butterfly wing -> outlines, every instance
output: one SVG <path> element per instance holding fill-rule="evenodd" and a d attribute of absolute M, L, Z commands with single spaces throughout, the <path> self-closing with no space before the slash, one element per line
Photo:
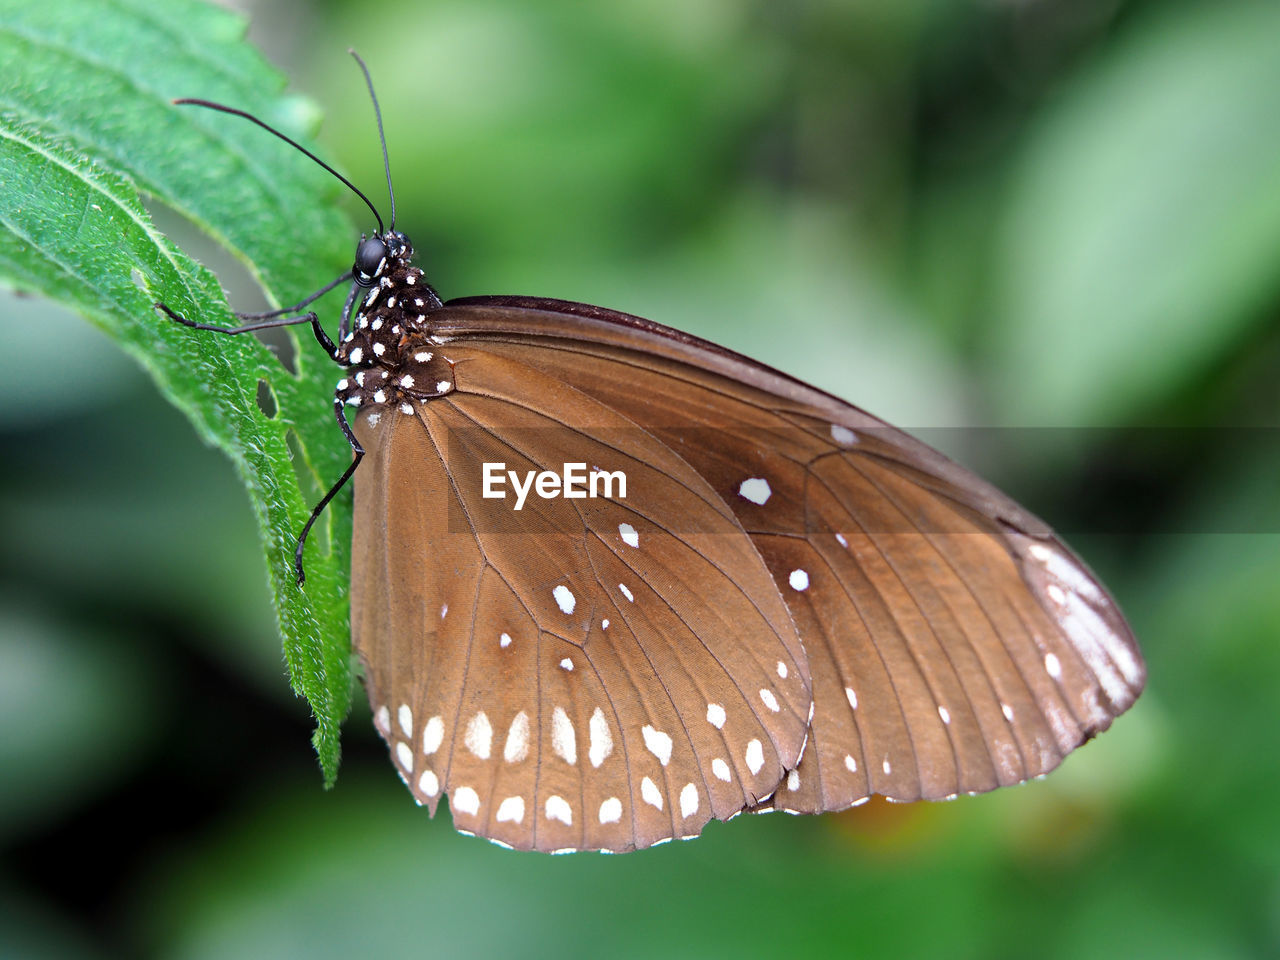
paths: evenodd
<path fill-rule="evenodd" d="M 370 454 L 357 477 L 352 629 L 378 724 L 415 796 L 432 808 L 447 792 L 457 827 L 519 848 L 624 850 L 698 832 L 709 818 L 774 807 L 806 812 L 840 809 L 876 793 L 903 800 L 976 792 L 1044 773 L 1133 702 L 1145 681 L 1141 657 L 1123 618 L 1098 582 L 1040 521 L 947 458 L 848 404 L 717 346 L 641 319 L 578 304 L 519 298 L 455 300 L 430 316 L 441 354 L 453 364 L 455 389 L 414 412 L 362 410 L 355 427 Z M 486 461 L 523 474 L 573 463 L 628 476 L 627 496 L 576 500 L 528 497 L 522 507 L 483 496 Z"/>
<path fill-rule="evenodd" d="M 812 465 L 804 537 L 755 536 L 757 544 L 778 579 L 787 570 L 804 569 L 806 589 L 785 594 L 809 656 L 816 705 L 811 740 L 801 763 L 768 804 L 798 813 L 841 809 L 876 793 L 897 800 L 936 799 L 993 789 L 1046 773 L 1132 703 L 1143 683 L 1142 663 L 1121 616 L 1090 574 L 1055 538 L 1031 523 L 1017 526 L 924 485 L 916 470 L 860 449 L 824 454 Z M 872 438 L 860 434 L 854 444 L 872 446 Z"/>
<path fill-rule="evenodd" d="M 815 703 L 809 746 L 768 804 L 803 813 L 840 809 L 876 793 L 902 801 L 977 792 L 1043 775 L 1132 704 L 1145 683 L 1145 666 L 1129 628 L 1106 590 L 1046 525 L 994 488 L 922 443 L 828 394 L 712 344 L 645 320 L 584 305 L 524 298 L 475 298 L 454 302 L 432 318 L 438 336 L 476 368 L 502 357 L 594 400 L 641 428 L 693 469 L 737 519 L 766 564 L 805 645 Z M 547 405 L 548 416 L 571 416 L 573 410 Z"/>
<path fill-rule="evenodd" d="M 734 514 L 686 461 L 609 406 L 524 362 L 460 342 L 440 347 L 455 365 L 456 389 L 406 414 L 388 407 L 362 409 L 353 426 L 368 454 L 356 478 L 351 629 L 378 727 L 411 791 L 433 811 L 447 793 L 456 827 L 523 850 L 630 849 L 697 834 L 711 817 L 725 819 L 766 799 L 804 750 L 812 702 L 802 645 L 766 566 Z M 517 512 L 513 497 L 485 498 L 484 462 L 522 476 L 572 463 L 626 475 L 627 496 L 551 500 L 531 494 Z"/>

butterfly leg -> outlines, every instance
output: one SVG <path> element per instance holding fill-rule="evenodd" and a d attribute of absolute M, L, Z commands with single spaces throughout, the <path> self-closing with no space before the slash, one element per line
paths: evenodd
<path fill-rule="evenodd" d="M 276 310 L 259 313 L 248 313 L 236 312 L 236 317 L 243 320 L 260 320 L 298 312 L 342 283 L 350 280 L 352 276 L 351 271 L 347 271 L 332 281 L 294 305 Z"/>
<path fill-rule="evenodd" d="M 236 335 L 265 329 L 310 323 L 317 340 L 329 356 L 336 361 L 338 357 L 337 347 L 324 331 L 314 311 L 295 317 L 280 316 L 273 319 L 266 319 L 236 327 L 226 327 L 193 321 L 175 312 L 163 303 L 157 302 L 153 306 L 161 310 L 172 320 L 190 328 L 215 332 L 230 335 Z M 249 319 L 255 315 L 236 315 Z"/>
<path fill-rule="evenodd" d="M 339 333 L 339 340 L 345 342 L 350 333 L 352 309 L 362 288 L 359 283 L 353 283 L 347 298 L 341 314 Z"/>
<path fill-rule="evenodd" d="M 303 553 L 306 539 L 312 527 L 330 501 L 347 483 L 359 465 L 366 452 L 351 429 L 345 415 L 343 400 L 335 399 L 334 406 L 336 419 L 353 452 L 352 462 L 328 491 L 314 507 L 298 538 L 295 553 L 295 569 L 298 586 L 302 586 L 306 580 L 303 565 Z"/>

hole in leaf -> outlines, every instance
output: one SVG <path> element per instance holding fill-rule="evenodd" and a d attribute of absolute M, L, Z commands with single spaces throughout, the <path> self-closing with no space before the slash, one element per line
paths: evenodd
<path fill-rule="evenodd" d="M 298 372 L 297 361 L 298 345 L 296 339 L 283 329 L 263 331 L 269 335 L 263 337 L 273 351 L 280 362 L 291 375 L 297 376 Z"/>
<path fill-rule="evenodd" d="M 256 279 L 243 262 L 202 231 L 177 211 L 154 198 L 144 196 L 144 204 L 156 227 L 192 258 L 205 266 L 215 276 L 225 292 L 231 310 L 242 313 L 261 313 L 272 309 Z M 271 349 L 283 367 L 296 377 L 298 341 L 289 329 L 302 338 L 302 350 L 313 344 L 308 325 L 303 324 L 293 328 L 270 328 L 256 332 L 259 339 Z M 335 326 L 346 291 L 341 287 L 312 305 L 322 319 L 335 318 L 328 326 Z M 134 283 L 142 279 L 145 285 L 145 278 L 135 274 Z"/>
<path fill-rule="evenodd" d="M 155 227 L 191 257 L 203 265 L 216 276 L 226 294 L 233 311 L 258 312 L 272 309 L 253 276 L 240 260 L 200 230 L 177 211 L 152 197 L 148 197 L 143 201 Z"/>
<path fill-rule="evenodd" d="M 279 411 L 274 392 L 268 382 L 264 379 L 259 379 L 257 387 L 257 403 L 259 408 L 268 419 L 274 419 Z"/>

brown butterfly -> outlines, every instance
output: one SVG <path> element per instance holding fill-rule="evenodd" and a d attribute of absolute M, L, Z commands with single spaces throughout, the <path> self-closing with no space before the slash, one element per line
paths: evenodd
<path fill-rule="evenodd" d="M 356 468 L 350 622 L 376 724 L 413 796 L 433 813 L 447 794 L 456 828 L 518 849 L 625 851 L 698 834 L 708 821 L 768 809 L 815 813 L 846 808 L 877 794 L 903 801 L 977 793 L 1045 774 L 1134 703 L 1146 669 L 1131 632 L 1107 591 L 1047 526 L 997 490 L 917 440 L 829 394 L 708 342 L 637 317 L 576 303 L 521 297 L 478 297 L 442 302 L 413 261 L 407 237 L 383 223 L 368 198 L 340 176 L 372 209 L 379 229 L 359 242 L 353 269 L 320 292 L 353 279 L 336 344 L 302 303 L 229 330 L 170 316 L 192 327 L 235 333 L 305 321 L 344 372 L 334 400 L 337 418 L 355 453 L 351 466 L 315 509 L 298 542 L 297 577 L 307 530 Z M 203 101 L 184 101 L 235 113 L 300 146 L 246 113 Z"/>

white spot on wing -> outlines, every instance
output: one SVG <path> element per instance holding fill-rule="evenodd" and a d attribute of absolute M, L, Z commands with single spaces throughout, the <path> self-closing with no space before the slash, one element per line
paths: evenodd
<path fill-rule="evenodd" d="M 642 798 L 645 802 L 659 810 L 663 810 L 663 798 L 661 793 L 651 779 L 647 776 L 643 778 L 641 785 L 641 792 Z"/>
<path fill-rule="evenodd" d="M 777 674 L 782 679 L 786 679 L 788 675 L 788 666 L 782 661 L 777 661 Z"/>
<path fill-rule="evenodd" d="M 844 763 L 847 769 L 852 773 L 856 773 L 858 769 L 857 762 L 850 754 L 845 754 Z"/>
<path fill-rule="evenodd" d="M 638 548 L 639 544 L 639 539 L 637 531 L 629 524 L 623 523 L 619 525 L 619 533 L 626 544 L 634 548 Z"/>
<path fill-rule="evenodd" d="M 857 709 L 858 701 L 856 693 L 851 687 L 845 687 L 845 693 L 851 708 L 855 710 Z"/>
<path fill-rule="evenodd" d="M 385 735 L 389 734 L 390 730 L 390 712 L 388 707 L 384 705 L 379 707 L 375 714 L 375 727 Z"/>
<path fill-rule="evenodd" d="M 597 707 L 590 718 L 589 725 L 589 759 L 593 767 L 599 767 L 612 752 L 613 744 L 611 733 L 606 719 L 601 709 Z"/>
<path fill-rule="evenodd" d="M 510 725 L 503 752 L 504 760 L 509 763 L 521 762 L 528 756 L 530 726 L 528 714 L 522 710 L 515 715 Z"/>
<path fill-rule="evenodd" d="M 800 778 L 797 770 L 792 770 L 788 773 L 787 780 L 787 790 L 790 792 L 796 792 L 800 786 Z"/>
<path fill-rule="evenodd" d="M 572 811 L 568 801 L 557 795 L 549 796 L 544 807 L 548 819 L 557 820 L 567 825 L 572 825 Z"/>
<path fill-rule="evenodd" d="M 561 660 L 559 665 L 563 669 L 570 672 L 575 668 L 571 659 L 567 657 Z"/>
<path fill-rule="evenodd" d="M 807 572 L 801 569 L 796 569 L 791 572 L 789 576 L 789 582 L 791 587 L 798 591 L 805 591 L 809 586 L 810 581 Z"/>
<path fill-rule="evenodd" d="M 1057 656 L 1052 653 L 1045 655 L 1045 668 L 1050 677 L 1056 679 L 1060 679 L 1061 675 L 1061 664 Z"/>
<path fill-rule="evenodd" d="M 453 812 L 474 815 L 478 812 L 480 804 L 479 796 L 475 790 L 468 786 L 460 786 L 454 790 L 452 802 Z"/>
<path fill-rule="evenodd" d="M 949 725 L 951 721 L 951 717 L 949 712 L 945 706 L 939 705 L 938 710 L 939 715 L 943 723 Z"/>
<path fill-rule="evenodd" d="M 492 735 L 492 728 L 485 711 L 479 711 L 470 720 L 465 731 L 464 738 L 465 745 L 470 752 L 480 759 L 489 759 L 491 751 Z"/>
<path fill-rule="evenodd" d="M 435 797 L 439 790 L 439 782 L 435 773 L 428 769 L 423 771 L 419 780 L 419 788 L 423 794 L 429 797 Z"/>
<path fill-rule="evenodd" d="M 727 763 L 722 758 L 716 757 L 712 762 L 711 766 L 713 774 L 721 781 L 728 782 L 731 780 L 731 772 Z"/>
<path fill-rule="evenodd" d="M 1065 555 L 1045 544 L 1032 544 L 1029 548 L 1029 553 L 1044 566 L 1049 574 L 1083 597 L 1096 603 L 1104 603 L 1106 598 L 1089 576 Z"/>
<path fill-rule="evenodd" d="M 403 732 L 406 737 L 411 737 L 413 732 L 412 709 L 406 704 L 401 704 L 398 711 L 398 718 L 399 724 Z"/>
<path fill-rule="evenodd" d="M 576 599 L 574 595 L 567 586 L 559 585 L 553 589 L 553 595 L 559 608 L 566 614 L 572 614 L 576 605 Z"/>
<path fill-rule="evenodd" d="M 504 632 L 500 636 L 500 646 L 504 648 L 508 647 L 512 641 L 510 635 Z"/>
<path fill-rule="evenodd" d="M 553 751 L 567 763 L 572 765 L 576 763 L 576 735 L 572 722 L 562 707 L 557 706 L 553 711 L 551 737 Z"/>
<path fill-rule="evenodd" d="M 1002 703 L 1001 706 L 1002 712 L 1006 719 L 1008 721 L 1012 722 L 1014 718 L 1014 713 L 1012 708 L 1010 705 Z"/>
<path fill-rule="evenodd" d="M 407 744 L 399 741 L 396 745 L 396 755 L 399 762 L 406 772 L 412 772 L 413 766 L 413 753 Z"/>
<path fill-rule="evenodd" d="M 857 437 L 853 431 L 842 425 L 836 424 L 832 424 L 831 429 L 831 436 L 837 443 L 843 446 L 850 446 L 857 442 Z"/>
<path fill-rule="evenodd" d="M 673 743 L 672 738 L 664 732 L 657 730 L 649 725 L 645 725 L 641 731 L 647 749 L 657 757 L 662 765 L 666 766 L 670 761 Z"/>
<path fill-rule="evenodd" d="M 723 706 L 717 703 L 709 703 L 707 709 L 707 721 L 718 729 L 722 729 L 726 719 L 726 712 Z"/>
<path fill-rule="evenodd" d="M 696 786 L 692 783 L 688 783 L 682 788 L 679 799 L 682 818 L 687 818 L 693 815 L 697 812 L 699 804 L 699 798 Z"/>
<path fill-rule="evenodd" d="M 427 755 L 433 754 L 441 745 L 443 738 L 443 722 L 441 716 L 433 716 L 428 720 L 423 729 L 423 753 Z"/>
<path fill-rule="evenodd" d="M 748 743 L 745 752 L 744 758 L 747 765 L 753 775 L 758 774 L 762 768 L 764 763 L 764 758 L 762 745 L 759 740 L 753 738 Z"/>
<path fill-rule="evenodd" d="M 835 537 L 838 543 L 843 547 L 848 547 L 848 542 L 843 534 L 837 533 Z"/>
<path fill-rule="evenodd" d="M 750 478 L 741 482 L 738 493 L 744 498 L 758 505 L 764 505 L 770 497 L 772 492 L 767 480 L 763 478 Z"/>
<path fill-rule="evenodd" d="M 628 601 L 634 602 L 634 597 L 632 593 L 626 585 L 620 583 L 619 588 Z"/>
<path fill-rule="evenodd" d="M 509 822 L 518 823 L 522 822 L 525 810 L 525 803 L 523 797 L 517 796 L 504 798 L 495 815 L 495 820 L 499 822 Z"/>
<path fill-rule="evenodd" d="M 1129 646 L 1109 626 L 1106 622 L 1086 600 L 1073 592 L 1067 601 L 1068 615 L 1063 623 L 1064 628 L 1101 682 L 1112 701 L 1118 704 L 1130 703 L 1134 694 L 1125 685 L 1137 686 L 1142 676 L 1142 669 Z M 1115 674 L 1118 667 L 1120 675 Z"/>
<path fill-rule="evenodd" d="M 760 697 L 765 706 L 772 712 L 779 712 L 779 705 L 772 691 L 766 688 L 762 688 L 759 692 Z"/>
<path fill-rule="evenodd" d="M 622 812 L 622 805 L 620 799 L 616 797 L 610 797 L 602 802 L 599 811 L 599 821 L 601 824 L 616 823 L 620 821 Z"/>

